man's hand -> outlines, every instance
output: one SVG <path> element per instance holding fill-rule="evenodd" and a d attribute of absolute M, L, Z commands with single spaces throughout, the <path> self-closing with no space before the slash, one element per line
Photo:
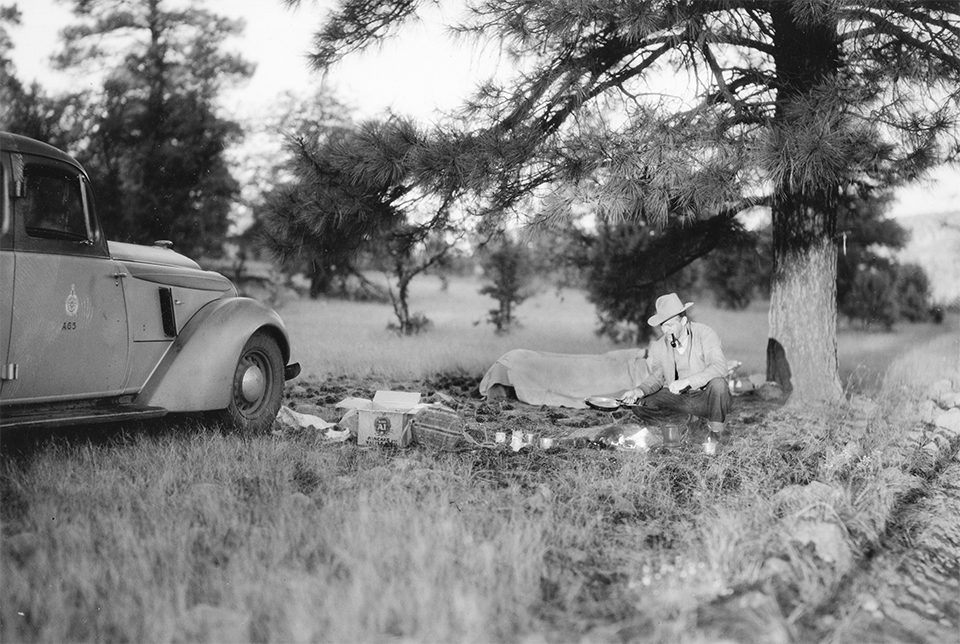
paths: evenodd
<path fill-rule="evenodd" d="M 669 385 L 669 389 L 671 393 L 675 394 L 679 394 L 683 391 L 687 389 L 691 386 L 689 379 L 682 379 L 671 382 Z"/>
<path fill-rule="evenodd" d="M 618 398 L 622 404 L 627 406 L 636 405 L 643 396 L 643 392 L 640 388 L 636 388 L 627 391 Z"/>

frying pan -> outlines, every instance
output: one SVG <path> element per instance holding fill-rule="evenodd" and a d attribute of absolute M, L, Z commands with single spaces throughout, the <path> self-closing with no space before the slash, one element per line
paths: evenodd
<path fill-rule="evenodd" d="M 620 408 L 623 404 L 619 399 L 610 397 L 598 396 L 589 396 L 584 401 L 587 406 L 593 409 L 603 411 L 614 411 Z"/>

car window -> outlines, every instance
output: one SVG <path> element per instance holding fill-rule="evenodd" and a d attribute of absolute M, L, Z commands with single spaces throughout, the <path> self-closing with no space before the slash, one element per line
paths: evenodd
<path fill-rule="evenodd" d="M 22 208 L 22 216 L 26 233 L 31 237 L 74 240 L 85 240 L 88 236 L 80 185 L 78 178 L 54 169 L 37 166 L 27 166 L 25 173 L 25 195 L 17 204 L 18 210 Z"/>

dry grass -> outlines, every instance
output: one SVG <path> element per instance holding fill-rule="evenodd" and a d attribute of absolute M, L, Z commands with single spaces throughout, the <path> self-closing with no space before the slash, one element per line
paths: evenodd
<path fill-rule="evenodd" d="M 597 337 L 593 331 L 595 317 L 582 292 L 545 290 L 519 307 L 520 328 L 499 337 L 485 321 L 488 309 L 493 307 L 494 300 L 476 293 L 480 285 L 473 279 L 452 278 L 445 290 L 437 278 L 427 277 L 414 282 L 411 288 L 411 309 L 422 312 L 434 323 L 427 333 L 403 338 L 387 329 L 388 323 L 395 322 L 391 307 L 385 304 L 302 300 L 289 303 L 281 312 L 291 334 L 298 358 L 304 366 L 304 373 L 322 377 L 334 375 L 417 378 L 444 371 L 482 372 L 506 350 L 519 347 L 568 353 L 600 353 L 615 348 L 612 344 Z"/>
<path fill-rule="evenodd" d="M 957 376 L 955 363 L 929 358 L 957 345 L 947 335 L 930 349 L 917 349 L 896 360 L 887 382 L 899 395 L 881 396 L 879 406 L 768 412 L 741 405 L 736 436 L 714 459 L 689 449 L 651 455 L 579 448 L 515 453 L 492 449 L 440 454 L 424 449 L 388 451 L 327 442 L 306 431 L 242 439 L 187 422 L 113 432 L 68 432 L 15 449 L 6 437 L 2 465 L 3 586 L 0 590 L 0 641 L 504 642 L 509 641 L 713 641 L 744 626 L 745 612 L 735 603 L 760 588 L 771 601 L 750 604 L 756 624 L 782 623 L 789 632 L 815 632 L 862 552 L 876 546 L 896 505 L 920 481 L 920 454 L 895 450 L 905 428 L 915 424 L 907 382 Z M 437 326 L 419 338 L 396 338 L 384 330 L 389 315 L 383 306 L 298 302 L 283 309 L 308 371 L 309 390 L 330 397 L 342 376 L 387 384 L 462 370 L 476 379 L 501 352 L 520 346 L 568 352 L 595 352 L 611 348 L 592 336 L 592 317 L 575 294 L 544 293 L 519 311 L 527 326 L 515 334 L 497 338 L 488 325 L 473 326 L 488 304 L 452 283 L 450 290 L 418 293 L 416 301 Z M 829 564 L 796 539 L 796 529 L 810 505 L 838 526 L 849 558 Z M 742 318 L 698 306 L 698 316 L 747 351 L 760 310 L 749 310 Z M 498 408 L 488 424 L 542 422 L 560 435 L 562 414 Z M 464 413 L 477 423 L 480 401 L 463 400 Z M 804 486 L 815 481 L 829 491 L 813 501 Z M 771 634 L 750 625 L 755 642 Z"/>
<path fill-rule="evenodd" d="M 322 377 L 330 375 L 383 376 L 398 378 L 421 378 L 443 371 L 483 372 L 502 354 L 514 347 L 565 353 L 600 353 L 622 347 L 596 336 L 597 319 L 594 309 L 581 291 L 544 287 L 517 309 L 520 327 L 499 337 L 485 320 L 495 301 L 478 293 L 481 284 L 473 278 L 452 278 L 445 290 L 438 278 L 426 277 L 414 282 L 411 289 L 411 308 L 426 315 L 434 323 L 429 332 L 416 336 L 401 338 L 387 329 L 387 324 L 394 320 L 390 306 L 385 304 L 301 300 L 288 303 L 281 311 L 292 337 L 298 359 L 304 366 L 304 373 Z M 743 373 L 763 372 L 765 367 L 767 316 L 765 303 L 756 303 L 746 311 L 734 312 L 717 309 L 706 303 L 700 303 L 690 312 L 695 318 L 723 331 L 724 348 L 729 358 L 743 361 Z"/>
<path fill-rule="evenodd" d="M 494 300 L 479 294 L 480 283 L 474 278 L 451 278 L 446 289 L 435 276 L 414 280 L 411 289 L 411 309 L 424 313 L 435 325 L 423 335 L 403 338 L 386 329 L 393 319 L 389 304 L 299 300 L 288 303 L 281 312 L 291 334 L 297 359 L 303 364 L 305 374 L 319 377 L 344 376 L 421 379 L 440 372 L 482 373 L 501 355 L 513 347 L 567 353 L 600 353 L 621 347 L 595 335 L 597 323 L 595 311 L 582 292 L 568 289 L 559 291 L 545 286 L 517 309 L 521 327 L 500 337 L 485 320 Z M 851 390 L 877 392 L 888 365 L 899 356 L 941 334 L 953 338 L 953 349 L 946 352 L 947 358 L 957 358 L 958 320 L 954 313 L 945 325 L 903 325 L 894 332 L 861 332 L 844 328 L 837 334 L 841 381 Z M 692 317 L 718 330 L 728 359 L 742 361 L 741 374 L 766 373 L 767 303 L 760 300 L 741 312 L 719 309 L 706 302 L 698 302 L 691 311 Z"/>
<path fill-rule="evenodd" d="M 956 328 L 956 320 L 954 319 L 953 330 L 928 340 L 915 343 L 903 356 L 895 361 L 885 373 L 883 383 L 885 392 L 906 391 L 909 397 L 914 398 L 937 380 L 955 378 L 960 367 L 960 333 Z"/>

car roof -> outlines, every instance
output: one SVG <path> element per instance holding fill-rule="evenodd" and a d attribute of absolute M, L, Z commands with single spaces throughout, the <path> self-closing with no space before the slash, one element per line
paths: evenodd
<path fill-rule="evenodd" d="M 16 152 L 48 157 L 68 163 L 78 168 L 81 167 L 78 162 L 69 155 L 57 148 L 53 146 L 25 136 L 3 131 L 0 131 L 0 149 L 5 152 Z"/>

